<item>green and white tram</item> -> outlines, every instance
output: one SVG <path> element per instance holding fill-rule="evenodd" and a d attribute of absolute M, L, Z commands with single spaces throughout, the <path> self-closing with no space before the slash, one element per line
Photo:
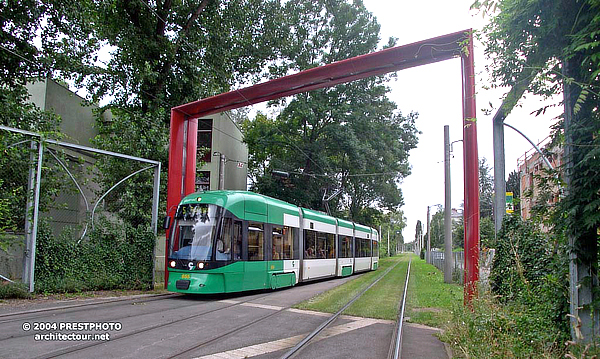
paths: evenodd
<path fill-rule="evenodd" d="M 334 218 L 323 213 L 299 207 L 276 199 L 246 191 L 209 191 L 188 195 L 182 200 L 177 209 L 174 222 L 170 228 L 168 262 L 168 290 L 174 292 L 208 294 L 285 287 L 312 280 L 338 276 L 346 276 L 359 272 L 378 269 L 378 234 L 376 230 L 356 223 Z"/>

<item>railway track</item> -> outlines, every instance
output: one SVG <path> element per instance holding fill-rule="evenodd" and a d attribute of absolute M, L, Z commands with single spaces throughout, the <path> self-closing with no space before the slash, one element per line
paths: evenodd
<path fill-rule="evenodd" d="M 181 296 L 181 294 L 171 293 L 166 293 L 141 297 L 112 299 L 108 300 L 60 306 L 23 311 L 0 314 L 0 324 L 24 320 L 32 320 L 47 317 L 50 313 L 50 315 L 62 312 L 74 313 L 76 312 L 88 310 L 88 307 L 92 307 L 118 305 L 128 305 L 132 303 L 144 303 L 159 300 L 167 299 Z"/>
<path fill-rule="evenodd" d="M 118 332 L 111 335 L 110 342 L 85 342 L 58 348 L 53 348 L 36 358 L 54 358 L 68 356 L 85 356 L 91 353 L 97 353 L 99 349 L 93 349 L 96 347 L 104 349 L 109 348 L 131 347 L 128 341 L 140 342 L 148 338 L 160 338 L 163 333 L 177 333 L 177 329 L 183 326 L 193 326 L 200 323 L 197 319 L 222 311 L 226 313 L 232 309 L 239 311 L 252 306 L 260 306 L 261 299 L 278 292 L 270 292 L 263 295 L 252 295 L 246 299 L 240 298 L 233 300 L 208 300 L 201 303 L 211 306 L 220 304 L 219 308 L 203 308 L 194 304 L 192 300 L 183 301 L 183 305 L 189 309 L 188 315 L 184 316 L 174 310 L 182 307 L 182 302 L 178 300 L 180 304 L 161 313 L 162 318 L 150 325 L 145 326 L 126 332 Z M 220 343 L 229 340 L 236 340 L 246 332 L 251 332 L 261 327 L 261 323 L 271 323 L 270 319 L 287 312 L 293 312 L 292 306 L 297 303 L 279 307 L 271 306 L 269 313 L 259 313 L 255 311 L 246 318 L 236 325 L 215 328 L 192 344 L 188 341 L 186 345 L 160 357 L 177 358 L 198 357 L 198 354 L 205 353 L 210 349 L 218 347 Z M 57 319 L 56 314 L 72 314 L 68 311 L 84 311 L 90 309 L 89 306 L 81 306 L 77 305 L 61 308 L 50 308 L 44 311 L 29 311 L 0 316 L 6 321 L 17 321 L 30 320 L 31 316 Z M 318 332 L 303 339 L 301 345 L 295 349 L 293 355 L 297 356 L 305 347 L 315 340 L 316 335 L 335 321 L 345 309 L 384 277 L 400 263 L 400 262 L 389 268 L 357 296 L 350 301 L 337 313 L 319 325 Z M 114 320 L 124 319 L 133 316 L 152 314 L 151 310 L 159 306 L 158 304 L 153 307 L 147 307 L 145 313 L 134 313 L 124 316 L 115 316 Z M 115 305 L 130 304 L 137 300 L 132 299 L 116 302 L 100 303 L 110 314 L 109 304 Z M 170 295 L 143 301 L 158 303 L 159 299 L 174 299 Z M 133 320 L 144 324 L 145 319 L 140 318 Z M 285 315 L 274 321 L 285 320 Z M 31 336 L 30 332 L 22 336 Z M 174 318 L 175 312 L 179 317 Z M 166 322 L 163 318 L 169 318 Z M 106 321 L 112 320 L 107 317 Z"/>
<path fill-rule="evenodd" d="M 298 356 L 322 331 L 328 327 L 353 303 L 361 297 L 400 263 L 399 261 L 396 264 L 388 269 L 372 283 L 348 302 L 337 312 L 324 321 L 320 325 L 297 344 L 284 354 L 280 359 L 289 359 Z M 402 326 L 408 281 L 410 270 L 410 266 L 411 262 L 409 262 L 402 300 L 399 307 L 400 312 L 392 342 L 390 346 L 390 351 L 389 358 L 397 359 L 401 357 L 401 340 Z"/>
<path fill-rule="evenodd" d="M 205 315 L 224 310 L 268 296 L 269 293 L 256 297 L 254 297 L 234 304 L 230 304 L 219 308 L 208 310 L 188 316 L 184 317 L 186 318 L 167 321 L 134 330 L 125 334 L 111 336 L 110 343 L 141 334 L 157 329 L 180 324 L 186 321 L 198 318 Z M 36 359 L 47 358 L 45 359 L 55 358 L 78 352 L 87 349 L 100 345 L 105 344 L 105 342 L 91 342 L 60 349 L 43 355 L 36 358 Z"/>

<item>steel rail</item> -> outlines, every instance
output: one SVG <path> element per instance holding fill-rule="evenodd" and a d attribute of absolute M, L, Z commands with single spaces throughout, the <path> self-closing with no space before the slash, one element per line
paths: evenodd
<path fill-rule="evenodd" d="M 397 323 L 397 330 L 395 333 L 394 347 L 393 354 L 389 356 L 393 359 L 401 359 L 402 337 L 402 332 L 404 317 L 406 298 L 411 266 L 412 258 L 409 261 L 405 283 L 402 301 L 401 300 L 401 305 L 400 312 Z"/>
<path fill-rule="evenodd" d="M 219 311 L 224 310 L 268 296 L 270 293 L 264 295 L 250 298 L 250 299 L 233 304 L 227 305 L 223 307 L 209 310 L 181 319 L 172 320 L 167 322 L 156 324 L 135 330 L 131 332 L 113 336 L 111 335 L 109 343 L 153 330 L 180 323 Z M 107 342 L 100 341 L 98 342 L 82 344 L 63 348 L 40 356 L 35 359 L 40 358 L 50 359 L 58 357 L 94 347 L 100 345 L 106 344 Z"/>
<path fill-rule="evenodd" d="M 314 331 L 310 333 L 303 339 L 282 356 L 281 359 L 288 359 L 299 352 L 309 342 L 324 329 L 328 326 L 336 319 L 353 303 L 371 288 L 376 284 L 401 262 L 399 260 L 395 265 L 388 269 L 372 283 L 366 288 L 358 294 L 347 303 L 337 312 L 325 321 L 318 327 Z"/>
<path fill-rule="evenodd" d="M 22 315 L 37 314 L 56 311 L 99 305 L 104 305 L 122 302 L 133 301 L 142 302 L 146 302 L 170 298 L 180 296 L 180 294 L 170 293 L 163 294 L 146 295 L 142 297 L 130 298 L 122 298 L 106 300 L 93 303 L 83 303 L 77 304 L 36 309 L 2 314 L 0 314 L 0 324 L 8 322 L 13 320 L 2 320 L 2 318 L 13 317 Z M 39 317 L 43 317 L 43 315 L 25 318 L 26 319 L 30 319 Z M 14 320 L 20 320 L 24 318 L 17 318 Z"/>

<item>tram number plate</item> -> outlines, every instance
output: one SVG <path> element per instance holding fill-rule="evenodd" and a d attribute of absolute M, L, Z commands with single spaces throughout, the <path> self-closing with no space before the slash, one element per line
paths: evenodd
<path fill-rule="evenodd" d="M 181 277 L 181 279 L 190 279 L 191 277 L 191 275 L 189 274 L 182 274 Z"/>

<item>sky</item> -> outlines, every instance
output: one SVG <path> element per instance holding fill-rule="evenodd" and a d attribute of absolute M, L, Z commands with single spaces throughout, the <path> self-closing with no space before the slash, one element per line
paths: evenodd
<path fill-rule="evenodd" d="M 416 125 L 421 132 L 418 147 L 411 151 L 409 160 L 413 171 L 401 184 L 405 204 L 402 208 L 407 219 L 407 226 L 403 232 L 405 242 L 413 241 L 417 219 L 425 226 L 427 219 L 427 206 L 433 206 L 432 215 L 437 209 L 436 204 L 444 204 L 444 148 L 443 131 L 444 125 L 449 125 L 451 142 L 462 140 L 462 92 L 460 58 L 405 70 L 398 72 L 398 79 L 389 84 L 392 90 L 388 97 L 398 105 L 399 110 L 406 114 L 412 111 L 420 113 Z M 474 0 L 438 0 L 398 1 L 364 0 L 365 6 L 374 15 L 381 26 L 381 46 L 391 36 L 396 37 L 398 46 L 466 29 L 480 30 L 489 19 L 469 9 Z M 483 53 L 483 44 L 475 42 L 475 55 L 478 146 L 479 159 L 485 158 L 493 169 L 492 116 L 501 103 L 503 94 L 509 89 L 486 90 L 482 87 L 489 84 L 489 77 L 483 68 L 487 61 Z M 504 122 L 514 126 L 536 143 L 548 136 L 559 110 L 536 117 L 529 113 L 542 106 L 542 100 L 529 95 L 522 103 L 522 107 L 514 109 Z M 453 145 L 451 164 L 451 176 L 452 208 L 459 208 L 464 200 L 462 141 Z M 517 168 L 517 159 L 533 147 L 525 139 L 510 128 L 505 128 L 506 175 Z M 485 115 L 482 109 L 490 107 L 489 102 L 495 108 L 491 115 Z"/>

